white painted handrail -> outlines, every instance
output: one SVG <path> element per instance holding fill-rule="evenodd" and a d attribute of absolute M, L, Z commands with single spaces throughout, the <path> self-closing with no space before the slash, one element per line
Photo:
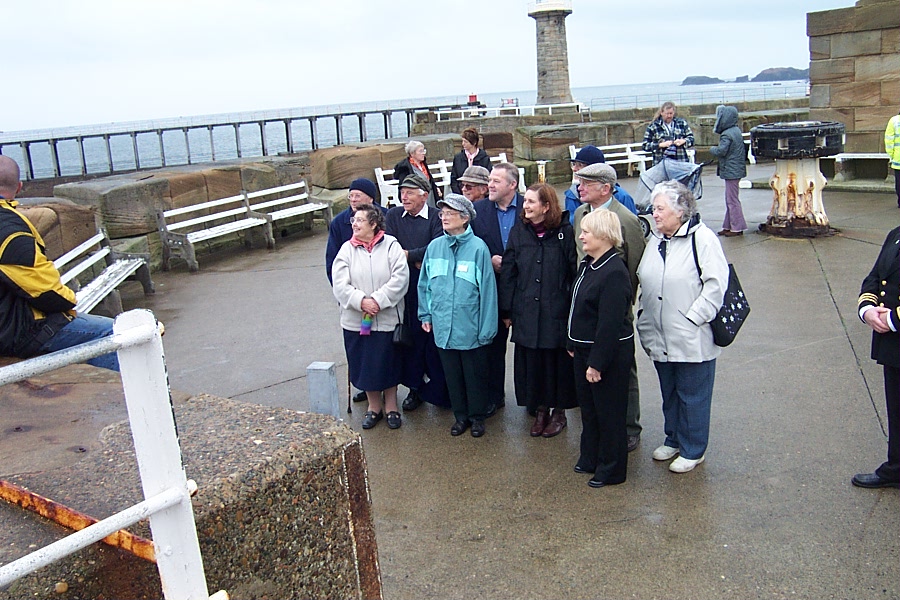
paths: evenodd
<path fill-rule="evenodd" d="M 112 352 L 117 351 L 128 413 L 145 501 L 10 563 L 0 566 L 0 589 L 23 576 L 91 544 L 122 528 L 145 518 L 149 519 L 164 597 L 168 600 L 181 599 L 197 600 L 209 598 L 190 497 L 197 485 L 186 478 L 176 431 L 160 332 L 155 318 L 149 310 L 133 310 L 117 316 L 112 336 L 0 368 L 0 386 Z"/>

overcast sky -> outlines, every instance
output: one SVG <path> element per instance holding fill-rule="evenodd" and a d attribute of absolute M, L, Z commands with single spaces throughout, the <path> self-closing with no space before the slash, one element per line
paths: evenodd
<path fill-rule="evenodd" d="M 7 131 L 193 115 L 394 99 L 527 90 L 536 89 L 535 28 L 524 0 L 243 0 L 8 0 L 2 9 L 4 24 L 2 74 L 9 85 L 0 102 L 0 131 Z M 854 5 L 854 0 L 690 0 L 575 0 L 567 24 L 571 87 L 678 81 L 689 75 L 707 75 L 727 79 L 742 75 L 754 76 L 766 67 L 809 67 L 806 12 Z"/>

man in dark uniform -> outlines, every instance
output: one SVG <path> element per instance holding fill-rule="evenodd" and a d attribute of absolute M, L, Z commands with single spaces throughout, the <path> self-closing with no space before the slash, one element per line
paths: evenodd
<path fill-rule="evenodd" d="M 401 383 L 410 390 L 402 405 L 403 411 L 413 411 L 424 401 L 438 406 L 449 407 L 450 401 L 445 379 L 433 333 L 424 331 L 418 319 L 418 281 L 425 251 L 432 240 L 443 235 L 442 223 L 437 210 L 428 206 L 427 201 L 431 188 L 429 182 L 420 175 L 413 173 L 405 178 L 398 188 L 402 205 L 390 209 L 387 214 L 385 227 L 386 233 L 396 238 L 406 254 L 410 273 L 409 287 L 406 296 L 404 320 L 413 340 L 413 346 L 403 348 L 403 372 Z"/>
<path fill-rule="evenodd" d="M 858 312 L 860 317 L 873 331 L 871 358 L 883 366 L 888 426 L 888 445 L 887 460 L 873 473 L 855 474 L 852 479 L 852 484 L 859 487 L 872 488 L 891 487 L 900 489 L 900 403 L 900 334 L 900 260 L 897 253 L 900 248 L 900 226 L 888 234 L 873 268 L 863 282 L 858 302 Z"/>

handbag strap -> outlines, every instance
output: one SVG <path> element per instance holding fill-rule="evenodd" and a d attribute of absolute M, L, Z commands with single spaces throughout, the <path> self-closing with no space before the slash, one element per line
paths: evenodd
<path fill-rule="evenodd" d="M 699 263 L 697 248 L 696 244 L 695 233 L 692 233 L 691 236 L 692 247 L 694 263 L 702 284 L 702 270 Z"/>

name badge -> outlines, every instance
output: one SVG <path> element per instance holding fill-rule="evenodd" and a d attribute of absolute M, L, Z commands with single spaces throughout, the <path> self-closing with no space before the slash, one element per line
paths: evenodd
<path fill-rule="evenodd" d="M 457 271 L 462 273 L 466 273 L 469 269 L 467 264 L 459 264 L 457 267 Z"/>

